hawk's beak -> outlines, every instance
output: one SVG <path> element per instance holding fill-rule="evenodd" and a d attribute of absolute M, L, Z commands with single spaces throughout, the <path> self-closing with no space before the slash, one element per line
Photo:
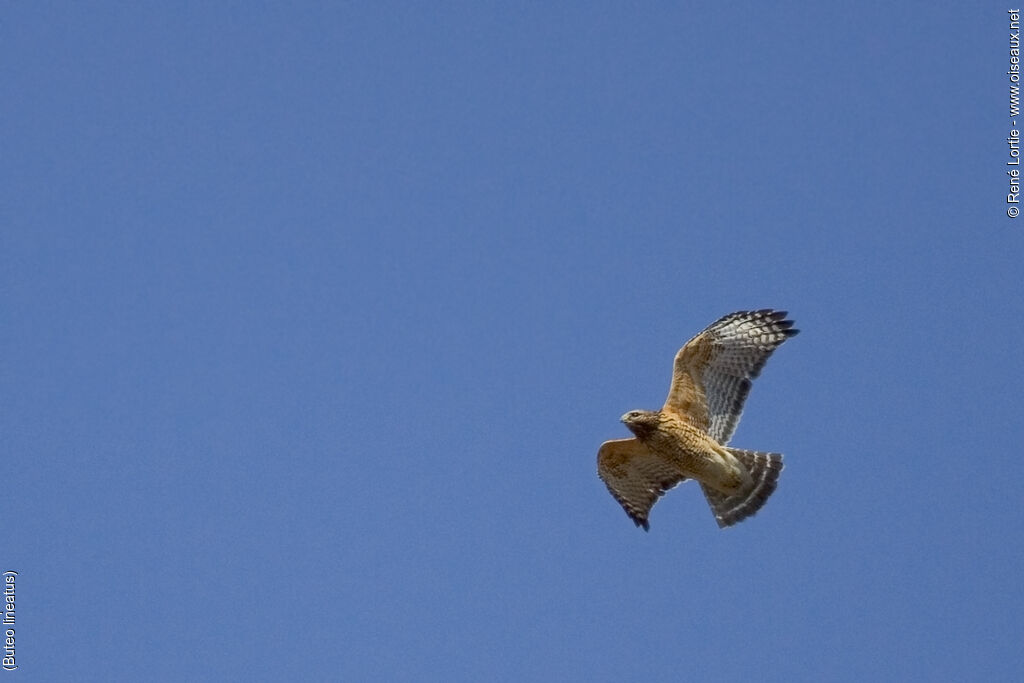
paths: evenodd
<path fill-rule="evenodd" d="M 625 413 L 627 414 L 623 414 L 620 418 L 620 422 L 626 423 L 629 415 L 629 413 Z"/>

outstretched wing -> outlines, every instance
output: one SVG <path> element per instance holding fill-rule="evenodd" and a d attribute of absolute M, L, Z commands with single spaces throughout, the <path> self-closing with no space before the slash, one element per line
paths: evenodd
<path fill-rule="evenodd" d="M 714 440 L 723 445 L 730 440 L 737 425 L 753 379 L 757 377 L 771 353 L 787 339 L 797 334 L 793 321 L 786 319 L 787 312 L 764 309 L 756 311 L 741 311 L 724 316 L 686 343 L 675 356 L 672 385 L 663 410 L 675 413 L 709 434 Z"/>
<path fill-rule="evenodd" d="M 636 438 L 607 441 L 598 450 L 598 473 L 615 499 L 619 502 L 636 525 L 649 530 L 648 515 L 652 507 L 663 494 L 686 479 L 669 461 L 649 450 Z"/>

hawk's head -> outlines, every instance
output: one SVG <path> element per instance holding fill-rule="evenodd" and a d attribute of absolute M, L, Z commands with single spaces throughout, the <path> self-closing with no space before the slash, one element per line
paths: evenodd
<path fill-rule="evenodd" d="M 623 423 L 630 429 L 637 438 L 644 439 L 649 436 L 658 429 L 660 422 L 660 413 L 652 411 L 635 410 L 627 413 L 620 418 Z"/>

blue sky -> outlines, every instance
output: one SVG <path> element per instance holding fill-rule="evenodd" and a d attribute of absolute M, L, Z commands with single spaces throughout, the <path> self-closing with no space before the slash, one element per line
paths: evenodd
<path fill-rule="evenodd" d="M 17 571 L 16 661 L 23 680 L 1009 680 L 1019 677 L 1022 656 L 1021 368 L 1023 219 L 1007 218 L 1009 16 L 995 3 L 865 3 L 855 8 L 809 3 L 463 3 L 13 3 L 4 15 L 2 303 L 3 568 Z M 618 416 L 663 403 L 675 350 L 723 313 L 761 307 L 788 309 L 803 333 L 779 350 L 756 383 L 732 444 L 786 454 L 779 490 L 756 518 L 721 531 L 692 483 L 671 492 L 652 510 L 650 534 L 635 528 L 595 475 L 597 446 L 628 435 Z"/>

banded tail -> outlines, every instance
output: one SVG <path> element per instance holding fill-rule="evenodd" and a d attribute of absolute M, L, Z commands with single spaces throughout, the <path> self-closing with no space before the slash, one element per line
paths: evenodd
<path fill-rule="evenodd" d="M 731 526 L 755 514 L 765 503 L 776 488 L 779 476 L 783 468 L 782 454 L 768 453 L 731 448 L 726 449 L 748 469 L 754 483 L 752 488 L 745 492 L 734 496 L 727 496 L 702 484 L 702 488 L 720 528 Z"/>

